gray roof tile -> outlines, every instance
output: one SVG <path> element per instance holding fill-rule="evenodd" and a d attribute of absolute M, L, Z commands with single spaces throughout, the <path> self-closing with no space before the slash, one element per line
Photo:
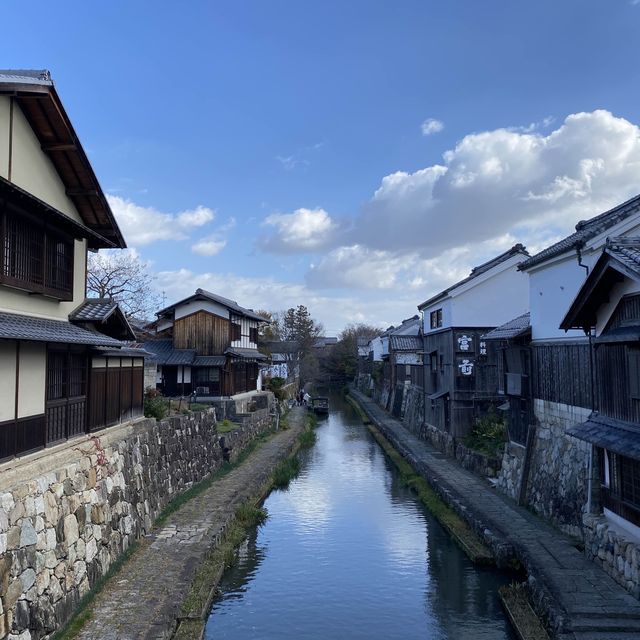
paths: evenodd
<path fill-rule="evenodd" d="M 71 313 L 69 317 L 71 321 L 84 322 L 88 322 L 103 321 L 107 320 L 110 315 L 118 309 L 118 305 L 114 300 L 103 298 L 96 298 L 94 299 L 87 299 L 75 310 Z"/>
<path fill-rule="evenodd" d="M 52 86 L 53 84 L 49 70 L 26 70 L 22 69 L 16 70 L 6 70 L 0 69 L 0 83 L 15 84 L 13 83 L 40 85 L 45 86 Z"/>
<path fill-rule="evenodd" d="M 526 334 L 530 329 L 530 313 L 528 312 L 494 329 L 483 336 L 482 339 L 487 340 L 503 340 L 514 339 Z"/>
<path fill-rule="evenodd" d="M 196 356 L 193 362 L 193 366 L 224 366 L 226 363 L 226 358 L 223 354 L 222 356 Z"/>
<path fill-rule="evenodd" d="M 235 347 L 229 347 L 225 350 L 225 354 L 247 359 L 264 360 L 268 359 L 267 357 L 256 349 Z"/>
<path fill-rule="evenodd" d="M 421 351 L 423 348 L 423 343 L 422 338 L 418 336 L 396 335 L 391 335 L 389 339 L 390 340 L 389 345 L 390 350 L 395 351 Z"/>
<path fill-rule="evenodd" d="M 265 318 L 257 314 L 252 310 L 241 307 L 238 303 L 234 301 L 214 293 L 198 288 L 195 294 L 173 304 L 157 312 L 156 315 L 160 316 L 191 300 L 198 299 L 207 299 L 220 304 L 237 314 L 256 320 L 263 322 L 268 322 Z"/>
<path fill-rule="evenodd" d="M 163 365 L 191 365 L 196 357 L 196 351 L 189 349 L 174 349 L 172 339 L 165 340 L 152 340 L 141 343 L 144 350 L 154 355 L 158 364 Z"/>
<path fill-rule="evenodd" d="M 567 430 L 567 434 L 624 456 L 640 461 L 640 425 L 617 420 L 593 413 L 586 422 L 572 426 Z"/>
<path fill-rule="evenodd" d="M 125 346 L 123 342 L 97 332 L 76 326 L 66 321 L 52 320 L 8 313 L 0 313 L 0 339 L 20 340 L 61 343 L 118 347 Z"/>
<path fill-rule="evenodd" d="M 583 245 L 587 241 L 629 217 L 640 212 L 640 194 L 629 200 L 603 213 L 588 220 L 578 222 L 575 232 L 524 261 L 519 265 L 519 269 L 524 270 L 542 263 L 549 259 L 562 254 Z"/>

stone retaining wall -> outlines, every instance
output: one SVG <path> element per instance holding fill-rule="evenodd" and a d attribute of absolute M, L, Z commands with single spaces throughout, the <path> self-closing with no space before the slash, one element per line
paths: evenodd
<path fill-rule="evenodd" d="M 536 425 L 530 456 L 530 467 L 527 481 L 526 502 L 536 513 L 544 517 L 569 534 L 582 538 L 582 518 L 587 499 L 589 454 L 591 445 L 566 434 L 566 428 L 585 421 L 592 412 L 588 409 L 535 399 L 534 406 Z M 520 489 L 525 450 L 514 445 L 507 448 L 503 457 L 502 470 L 498 479 L 498 486 L 512 498 L 517 499 Z"/>
<path fill-rule="evenodd" d="M 585 514 L 583 518 L 583 529 L 585 541 L 585 554 L 604 569 L 611 577 L 635 597 L 640 599 L 640 543 L 637 539 L 631 540 L 631 535 L 626 536 L 622 531 L 611 526 L 604 516 L 600 515 Z"/>
<path fill-rule="evenodd" d="M 36 640 L 50 634 L 69 619 L 79 600 L 137 538 L 150 531 L 154 520 L 170 500 L 220 467 L 223 459 L 214 410 L 170 418 L 158 422 L 147 419 L 109 429 L 90 438 L 84 437 L 0 466 L 0 637 L 15 640 Z M 259 433 L 271 425 L 269 409 L 257 410 L 237 431 L 225 434 L 225 445 L 234 457 Z"/>

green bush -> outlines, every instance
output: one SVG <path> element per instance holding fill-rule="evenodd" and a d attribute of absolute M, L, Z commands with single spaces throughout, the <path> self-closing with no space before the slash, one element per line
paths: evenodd
<path fill-rule="evenodd" d="M 154 418 L 157 420 L 161 420 L 167 416 L 169 412 L 169 401 L 162 396 L 150 393 L 150 394 L 145 395 L 144 404 L 144 415 L 148 418 Z"/>
<path fill-rule="evenodd" d="M 289 458 L 281 463 L 275 470 L 272 477 L 272 481 L 274 489 L 286 489 L 292 479 L 298 475 L 300 470 L 300 461 L 296 458 Z"/>
<path fill-rule="evenodd" d="M 311 428 L 307 428 L 302 431 L 299 437 L 299 440 L 301 448 L 311 448 L 315 443 L 317 438 L 315 432 Z"/>
<path fill-rule="evenodd" d="M 504 444 L 507 440 L 507 431 L 505 421 L 501 416 L 497 415 L 494 409 L 490 409 L 486 415 L 479 419 L 473 430 L 463 439 L 463 443 L 468 447 L 477 451 L 493 457 L 497 457 L 501 454 Z"/>

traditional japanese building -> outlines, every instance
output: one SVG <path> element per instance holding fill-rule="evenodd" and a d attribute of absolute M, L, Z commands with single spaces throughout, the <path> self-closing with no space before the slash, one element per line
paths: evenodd
<path fill-rule="evenodd" d="M 134 338 L 123 312 L 110 300 L 85 300 L 87 251 L 105 248 L 125 248 L 125 243 L 108 203 L 47 71 L 0 71 L 0 459 L 7 459 L 141 416 L 143 401 L 143 359 L 141 352 L 125 350 L 122 340 Z"/>
<path fill-rule="evenodd" d="M 499 402 L 497 367 L 494 346 L 481 337 L 489 331 L 509 318 L 527 311 L 528 295 L 526 280 L 518 270 L 518 264 L 529 256 L 524 247 L 519 243 L 499 256 L 473 269 L 469 276 L 417 306 L 422 313 L 424 344 L 424 410 L 426 431 L 439 446 L 444 442 L 448 448 L 455 438 L 464 437 L 471 429 L 475 420 L 489 405 Z"/>
<path fill-rule="evenodd" d="M 268 321 L 251 310 L 241 307 L 234 301 L 198 288 L 194 294 L 157 312 L 156 339 L 143 342 L 144 349 L 154 354 L 158 365 L 158 386 L 166 396 L 184 396 L 195 392 L 198 397 L 210 397 L 231 396 L 241 393 L 257 390 L 260 366 L 267 363 L 268 357 L 258 351 L 258 326 Z"/>
<path fill-rule="evenodd" d="M 519 268 L 529 275 L 529 296 L 531 335 L 530 383 L 531 415 L 529 444 L 522 464 L 510 465 L 515 474 L 509 484 L 522 487 L 521 494 L 528 505 L 576 536 L 581 534 L 583 512 L 588 499 L 587 488 L 592 446 L 572 436 L 568 429 L 587 420 L 597 402 L 598 386 L 594 385 L 597 376 L 592 371 L 593 354 L 588 336 L 564 315 L 575 305 L 576 295 L 583 296 L 583 288 L 607 244 L 607 238 L 640 235 L 640 195 L 629 200 L 595 217 L 577 224 L 575 232 L 523 262 Z M 620 374 L 611 369 L 611 380 L 616 380 Z M 596 384 L 608 384 L 604 379 Z"/>
<path fill-rule="evenodd" d="M 593 507 L 593 511 L 603 510 L 607 518 L 624 527 L 640 538 L 640 237 L 610 238 L 562 322 L 561 329 L 579 329 L 592 340 L 593 358 L 591 385 L 593 389 L 593 409 L 586 421 L 569 427 L 566 434 L 593 445 L 591 465 L 596 472 L 586 480 L 596 480 L 584 490 Z"/>

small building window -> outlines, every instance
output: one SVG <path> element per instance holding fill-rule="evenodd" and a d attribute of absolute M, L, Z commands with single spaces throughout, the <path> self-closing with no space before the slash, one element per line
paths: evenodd
<path fill-rule="evenodd" d="M 241 325 L 236 323 L 231 323 L 231 341 L 237 341 L 241 340 Z"/>
<path fill-rule="evenodd" d="M 640 399 L 640 349 L 634 348 L 628 348 L 628 367 L 629 389 L 630 397 L 634 399 Z"/>
<path fill-rule="evenodd" d="M 42 223 L 12 210 L 0 215 L 0 226 L 3 232 L 3 236 L 0 242 L 0 283 L 57 298 L 61 300 L 71 300 L 73 292 L 73 240 L 63 234 L 44 227 Z"/>
<path fill-rule="evenodd" d="M 442 327 L 442 308 L 435 310 L 430 313 L 430 329 L 434 329 Z"/>
<path fill-rule="evenodd" d="M 249 329 L 249 338 L 251 342 L 256 343 L 258 342 L 258 329 L 254 327 Z"/>

